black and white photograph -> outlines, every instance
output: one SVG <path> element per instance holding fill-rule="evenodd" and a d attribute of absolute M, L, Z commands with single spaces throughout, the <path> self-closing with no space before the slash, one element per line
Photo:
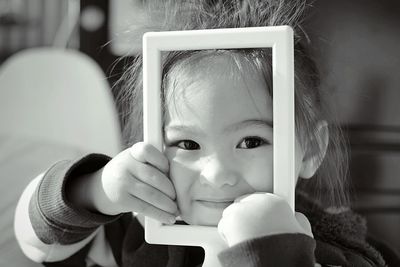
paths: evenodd
<path fill-rule="evenodd" d="M 0 266 L 15 267 L 323 267 L 400 267 L 400 2 L 396 0 L 34 0 L 0 0 L 0 182 Z"/>

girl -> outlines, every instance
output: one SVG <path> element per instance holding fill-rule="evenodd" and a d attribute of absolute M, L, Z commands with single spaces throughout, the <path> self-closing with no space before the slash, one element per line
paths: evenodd
<path fill-rule="evenodd" d="M 104 155 L 92 154 L 76 161 L 61 161 L 30 183 L 22 196 L 16 212 L 16 234 L 22 249 L 28 257 L 49 266 L 200 266 L 204 256 L 200 248 L 188 247 L 149 245 L 143 239 L 142 217 L 149 216 L 171 225 L 179 214 L 187 224 L 217 225 L 226 248 L 218 255 L 223 266 L 345 266 L 386 266 L 381 254 L 366 242 L 365 221 L 349 209 L 345 183 L 346 171 L 346 153 L 341 153 L 343 141 L 339 131 L 327 123 L 327 114 L 318 89 L 318 76 L 315 66 L 300 41 L 300 22 L 306 1 L 221 1 L 209 1 L 164 1 L 149 8 L 146 30 L 183 30 L 258 26 L 291 25 L 297 33 L 295 47 L 296 133 L 296 170 L 298 177 L 295 216 L 284 200 L 272 194 L 272 162 L 273 140 L 271 65 L 269 49 L 216 50 L 169 52 L 164 55 L 163 78 L 165 152 L 161 153 L 150 145 L 142 142 L 141 102 L 141 57 L 137 58 L 126 73 L 118 101 L 121 111 L 127 148 L 112 159 Z M 131 211 L 140 214 L 133 218 Z"/>

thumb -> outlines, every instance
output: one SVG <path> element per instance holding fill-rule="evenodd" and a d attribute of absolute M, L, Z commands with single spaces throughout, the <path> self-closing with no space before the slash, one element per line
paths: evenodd
<path fill-rule="evenodd" d="M 305 215 L 299 212 L 296 212 L 295 215 L 297 221 L 302 228 L 303 229 L 303 233 L 313 238 L 314 237 L 312 231 L 311 225 L 309 221 Z"/>

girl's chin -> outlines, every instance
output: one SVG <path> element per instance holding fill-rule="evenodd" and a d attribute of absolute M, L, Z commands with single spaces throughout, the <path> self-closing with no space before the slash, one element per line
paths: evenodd
<path fill-rule="evenodd" d="M 190 225 L 207 226 L 211 226 L 215 227 L 217 226 L 220 219 L 221 218 L 215 219 L 198 218 L 196 219 L 183 219 L 184 222 Z"/>
<path fill-rule="evenodd" d="M 180 216 L 184 222 L 185 222 L 190 225 L 211 226 L 212 226 L 216 227 L 222 217 L 222 211 L 224 210 L 204 210 L 196 212 L 191 212 L 185 215 L 186 214 L 181 214 Z"/>

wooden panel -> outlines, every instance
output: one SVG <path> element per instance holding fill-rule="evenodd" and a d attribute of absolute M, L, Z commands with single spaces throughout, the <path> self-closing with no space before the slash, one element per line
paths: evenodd
<path fill-rule="evenodd" d="M 327 0 L 316 0 L 314 4 L 313 15 L 306 28 L 313 47 L 313 53 L 321 70 L 322 86 L 329 106 L 338 117 L 340 123 L 348 133 L 351 145 L 351 158 L 350 167 L 351 177 L 354 188 L 353 196 L 355 209 L 367 217 L 370 232 L 390 245 L 400 253 L 400 104 L 400 74 L 400 52 L 398 48 L 400 41 L 400 2 L 396 0 L 354 0 L 350 1 L 344 0 L 331 1 Z"/>
<path fill-rule="evenodd" d="M 351 147 L 350 173 L 354 189 L 353 200 L 353 208 L 367 218 L 369 231 L 374 236 L 386 242 L 393 248 L 400 253 L 400 240 L 399 235 L 394 233 L 400 233 L 400 130 L 398 126 L 392 127 L 354 126 L 348 128 Z"/>
<path fill-rule="evenodd" d="M 351 147 L 352 151 L 351 156 L 351 175 L 353 178 L 354 185 L 357 190 L 371 191 L 393 193 L 400 195 L 400 133 L 393 132 L 379 133 L 375 133 L 366 131 L 361 134 L 357 133 L 350 136 Z"/>
<path fill-rule="evenodd" d="M 398 48 L 400 41 L 400 2 L 396 0 L 354 0 L 350 1 L 344 0 L 331 1 L 327 0 L 315 1 L 315 8 L 307 29 L 313 47 L 313 51 L 318 61 L 322 74 L 322 85 L 327 95 L 331 107 L 339 117 L 340 122 L 347 125 L 394 126 L 400 126 L 400 107 L 398 103 L 400 99 L 400 91 L 398 87 L 400 83 L 400 52 Z"/>
<path fill-rule="evenodd" d="M 390 247 L 394 249 L 400 254 L 400 241 L 399 237 L 400 231 L 400 213 L 398 212 L 396 213 L 370 213 L 365 215 L 367 219 L 368 223 L 367 225 L 370 233 L 374 236 L 379 238 L 381 240 L 385 241 Z"/>
<path fill-rule="evenodd" d="M 40 46 L 49 46 L 53 45 L 54 40 L 56 33 L 60 28 L 61 22 L 67 16 L 68 0 L 19 0 L 17 1 L 7 1 L 0 6 L 0 20 L 0 62 L 13 53 L 26 48 Z M 77 39 L 76 34 L 71 37 L 72 40 Z"/>

